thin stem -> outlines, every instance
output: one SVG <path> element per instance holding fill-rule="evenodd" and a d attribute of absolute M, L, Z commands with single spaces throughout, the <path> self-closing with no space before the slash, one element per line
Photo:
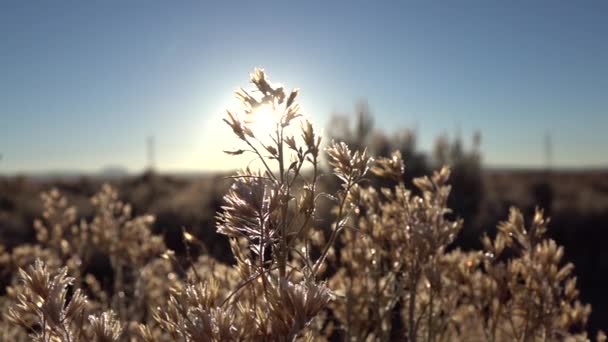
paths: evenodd
<path fill-rule="evenodd" d="M 339 212 L 337 217 L 336 228 L 333 230 L 329 240 L 324 249 L 320 257 L 315 264 L 313 271 L 313 276 L 316 275 L 319 268 L 324 261 L 331 247 L 335 242 L 338 233 L 342 230 L 342 225 L 345 223 L 341 223 L 343 214 L 344 208 L 348 194 L 352 185 L 351 176 L 349 175 L 341 203 L 339 208 Z"/>
<path fill-rule="evenodd" d="M 428 318 L 427 337 L 427 341 L 429 342 L 433 341 L 433 301 L 434 297 L 433 294 L 434 292 L 432 287 L 430 288 L 429 299 L 429 308 L 430 310 L 428 314 Z"/>
<path fill-rule="evenodd" d="M 248 178 L 261 179 L 271 181 L 274 179 L 268 178 L 270 177 L 251 175 L 234 175 L 232 176 L 227 176 L 222 178 L 225 179 L 233 179 Z"/>
<path fill-rule="evenodd" d="M 261 213 L 259 217 L 260 223 L 261 231 L 259 248 L 260 270 L 262 278 L 262 283 L 264 292 L 264 296 L 267 297 L 267 288 L 266 277 L 264 273 L 265 271 L 264 264 L 265 244 L 266 246 L 265 235 L 265 231 L 264 229 L 265 225 L 265 221 L 264 217 Z"/>
<path fill-rule="evenodd" d="M 283 142 L 283 129 L 282 125 L 277 125 L 277 137 L 278 145 L 277 143 L 278 157 L 279 171 L 281 195 L 282 195 L 281 202 L 281 221 L 280 230 L 281 234 L 280 239 L 279 268 L 279 275 L 281 279 L 286 279 L 286 267 L 288 254 L 287 249 L 287 227 L 286 222 L 288 205 L 287 200 L 289 189 L 284 189 L 285 184 Z M 280 283 L 282 287 L 283 282 Z M 282 193 L 286 191 L 288 193 Z"/>
<path fill-rule="evenodd" d="M 263 157 L 259 152 L 257 148 L 253 146 L 249 140 L 245 139 L 243 140 L 252 148 L 255 153 L 259 158 L 263 164 L 267 171 L 270 176 L 272 176 L 273 179 L 276 180 L 276 177 L 268 165 Z"/>
<path fill-rule="evenodd" d="M 257 273 L 253 275 L 238 285 L 222 302 L 219 306 L 219 307 L 223 307 L 231 298 L 243 288 L 254 280 L 262 274 L 261 272 L 257 272 Z M 268 270 L 271 271 L 278 268 L 279 267 L 275 266 L 271 268 Z"/>
<path fill-rule="evenodd" d="M 43 322 L 42 326 L 43 336 L 43 341 L 47 341 L 46 334 L 47 330 L 46 325 L 46 318 L 43 313 Z"/>
<path fill-rule="evenodd" d="M 191 253 L 189 242 L 185 237 L 185 235 L 187 232 L 185 228 L 186 227 L 182 227 L 182 241 L 185 247 L 186 254 L 186 258 L 195 276 L 199 282 L 203 282 L 203 278 L 199 275 L 194 263 Z"/>
<path fill-rule="evenodd" d="M 497 311 L 492 323 L 491 334 L 491 340 L 492 342 L 496 341 L 496 336 L 497 332 L 498 322 L 501 312 L 502 308 L 502 301 L 499 301 Z"/>
<path fill-rule="evenodd" d="M 302 255 L 302 252 L 297 250 L 296 248 L 290 248 L 290 250 L 292 250 L 302 258 L 306 264 L 306 267 L 309 269 L 311 269 L 311 265 L 310 265 L 309 261 L 303 253 Z M 305 251 L 308 251 L 308 248 L 307 250 L 305 246 Z"/>
<path fill-rule="evenodd" d="M 347 279 L 348 279 L 347 295 L 346 302 L 346 316 L 347 314 L 346 321 L 347 330 L 346 333 L 346 341 L 350 341 L 350 336 L 352 329 L 352 315 L 353 307 L 352 309 L 353 295 L 352 287 L 353 278 L 349 276 Z"/>
<path fill-rule="evenodd" d="M 417 291 L 418 275 L 414 274 L 410 285 L 410 289 L 409 304 L 408 310 L 409 332 L 409 342 L 415 342 L 417 336 L 416 332 L 415 315 L 415 308 Z"/>
<path fill-rule="evenodd" d="M 384 332 L 381 312 L 380 311 L 380 298 L 382 294 L 380 291 L 380 282 L 381 272 L 379 268 L 380 267 L 379 252 L 373 255 L 374 261 L 372 264 L 373 268 L 372 274 L 374 278 L 374 287 L 375 295 L 373 299 L 374 311 L 375 318 L 377 323 L 376 326 L 376 336 L 380 337 L 382 341 L 385 340 L 384 336 Z"/>
<path fill-rule="evenodd" d="M 318 176 L 317 161 L 317 155 L 313 155 L 313 176 L 310 190 L 312 193 L 311 195 L 313 199 L 313 203 L 316 202 L 316 194 L 315 196 L 316 189 L 316 185 Z M 303 223 L 298 230 L 293 239 L 288 242 L 288 248 L 292 246 L 303 231 L 307 226 L 310 220 L 314 218 L 315 212 L 314 207 L 312 212 L 306 216 Z M 292 183 L 292 185 L 295 180 L 295 175 Z M 300 167 L 304 163 L 300 162 Z M 299 170 L 298 173 L 299 175 Z"/>

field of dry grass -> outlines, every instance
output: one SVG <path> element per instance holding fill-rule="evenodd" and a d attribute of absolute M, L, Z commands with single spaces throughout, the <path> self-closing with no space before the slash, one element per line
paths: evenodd
<path fill-rule="evenodd" d="M 89 339 L 104 341 L 344 340 L 348 341 L 395 340 L 420 341 L 577 341 L 595 337 L 595 330 L 604 327 L 608 305 L 602 291 L 607 283 L 608 258 L 603 249 L 608 212 L 608 174 L 600 172 L 481 171 L 481 182 L 470 182 L 464 167 L 440 168 L 424 177 L 411 177 L 399 151 L 374 158 L 350 144 L 322 144 L 313 127 L 298 114 L 297 93 L 274 87 L 260 70 L 251 75 L 255 91 L 239 90 L 244 115 L 252 115 L 263 102 L 282 109 L 273 140 L 263 140 L 250 131 L 243 117 L 231 112 L 226 121 L 245 148 L 231 153 L 252 153 L 259 156 L 261 172 L 246 169 L 234 175 L 171 176 L 152 173 L 119 179 L 38 180 L 21 177 L 0 178 L 0 341 L 78 341 Z M 336 175 L 331 181 L 320 181 L 320 172 Z M 478 202 L 462 205 L 475 191 Z M 292 124 L 297 130 L 293 136 L 285 129 Z M 319 160 L 325 152 L 329 166 Z"/>

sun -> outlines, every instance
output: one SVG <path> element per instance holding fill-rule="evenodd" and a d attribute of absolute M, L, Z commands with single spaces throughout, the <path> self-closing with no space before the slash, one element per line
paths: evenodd
<path fill-rule="evenodd" d="M 278 117 L 276 111 L 271 104 L 262 104 L 251 113 L 250 121 L 250 128 L 254 133 L 255 135 L 259 135 L 268 134 L 275 130 Z"/>

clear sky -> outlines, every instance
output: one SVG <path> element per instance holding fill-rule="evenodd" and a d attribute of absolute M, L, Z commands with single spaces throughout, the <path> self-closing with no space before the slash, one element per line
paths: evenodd
<path fill-rule="evenodd" d="M 608 166 L 608 1 L 398 1 L 394 2 L 368 1 L 241 1 L 16 1 L 0 1 L 0 154 L 0 173 L 52 170 L 95 170 L 115 164 L 137 172 L 146 166 L 145 137 L 155 135 L 159 170 L 190 171 L 229 167 L 221 151 L 233 146 L 221 119 L 236 87 L 247 85 L 248 75 L 256 65 L 265 68 L 271 78 L 291 87 L 300 87 L 302 108 L 322 127 L 332 112 L 352 110 L 357 99 L 366 97 L 375 115 L 377 126 L 390 131 L 416 125 L 422 149 L 429 149 L 438 133 L 460 130 L 465 138 L 478 128 L 483 134 L 482 148 L 485 165 L 536 166 L 544 164 L 543 143 L 546 132 L 551 132 L 556 166 Z"/>

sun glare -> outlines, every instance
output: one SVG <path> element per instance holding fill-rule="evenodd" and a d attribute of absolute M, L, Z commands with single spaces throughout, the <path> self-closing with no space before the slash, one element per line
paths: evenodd
<path fill-rule="evenodd" d="M 276 112 L 271 104 L 264 104 L 259 106 L 256 110 L 252 112 L 251 123 L 250 129 L 257 135 L 264 135 L 269 134 L 275 129 L 275 125 L 278 119 Z"/>

